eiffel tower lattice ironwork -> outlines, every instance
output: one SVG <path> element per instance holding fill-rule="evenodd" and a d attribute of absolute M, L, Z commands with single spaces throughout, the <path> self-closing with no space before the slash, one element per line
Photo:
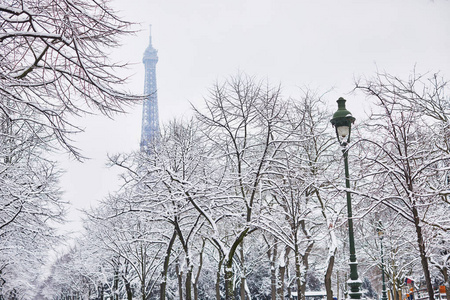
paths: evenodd
<path fill-rule="evenodd" d="M 159 124 L 157 89 L 156 78 L 156 66 L 158 59 L 157 50 L 152 46 L 151 25 L 150 26 L 150 30 L 149 45 L 144 52 L 143 61 L 145 68 L 145 79 L 144 94 L 148 96 L 144 101 L 143 107 L 142 124 L 141 137 L 140 150 L 146 152 L 150 151 L 152 143 L 158 140 L 158 137 L 160 133 Z"/>

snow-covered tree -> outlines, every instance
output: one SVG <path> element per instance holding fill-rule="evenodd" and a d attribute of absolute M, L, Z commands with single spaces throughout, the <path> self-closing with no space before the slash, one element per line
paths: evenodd
<path fill-rule="evenodd" d="M 0 112 L 0 250 L 0 276 L 4 284 L 1 293 L 6 294 L 12 291 L 20 297 L 30 297 L 34 291 L 35 284 L 46 261 L 47 252 L 59 241 L 55 226 L 64 219 L 65 205 L 61 200 L 61 194 L 58 187 L 58 179 L 60 172 L 53 161 L 46 159 L 44 154 L 47 149 L 44 136 L 40 139 L 20 120 L 11 120 L 7 114 Z M 42 131 L 42 126 L 35 125 L 31 128 L 36 132 Z"/>
<path fill-rule="evenodd" d="M 192 287 L 196 288 L 193 274 L 195 264 L 193 258 L 197 253 L 196 243 L 201 243 L 200 231 L 204 223 L 204 219 L 197 210 L 192 208 L 190 203 L 203 196 L 201 179 L 205 177 L 204 172 L 201 153 L 202 143 L 197 138 L 196 125 L 192 122 L 185 122 L 173 121 L 164 127 L 163 133 L 156 146 L 149 155 L 144 154 L 136 156 L 133 164 L 133 158 L 123 158 L 119 156 L 112 158 L 115 165 L 125 168 L 128 172 L 126 182 L 127 187 L 133 191 L 133 202 L 121 201 L 122 213 L 134 212 L 139 214 L 139 218 L 147 219 L 152 216 L 154 222 L 159 222 L 166 229 L 168 242 L 165 251 L 165 257 L 162 272 L 160 290 L 161 299 L 165 299 L 169 263 L 174 260 L 172 252 L 175 244 L 183 252 L 178 255 L 176 261 L 179 279 L 179 294 L 184 295 L 188 300 L 192 298 Z M 197 277 L 202 268 L 198 267 L 197 272 Z M 186 284 L 182 285 L 182 276 Z"/>
<path fill-rule="evenodd" d="M 343 196 L 341 157 L 329 125 L 330 117 L 321 98 L 308 91 L 300 100 L 282 99 L 280 89 L 240 74 L 220 84 L 215 84 L 206 98 L 204 108 L 195 108 L 195 117 L 188 121 L 173 121 L 164 126 L 160 137 L 147 153 L 120 154 L 111 157 L 111 164 L 122 168 L 123 187 L 90 212 L 86 225 L 88 232 L 83 248 L 99 261 L 75 272 L 95 283 L 88 289 L 117 297 L 136 297 L 152 299 L 229 299 L 242 298 L 281 299 L 296 290 L 302 298 L 308 290 L 325 288 L 329 299 L 344 286 L 347 269 L 346 259 L 347 239 L 345 202 Z M 354 130 L 354 141 L 351 145 L 351 185 L 360 273 L 373 297 L 372 280 L 380 276 L 380 245 L 373 225 L 381 218 L 386 227 L 384 241 L 384 267 L 388 285 L 396 300 L 405 276 L 420 276 L 418 265 L 433 272 L 434 279 L 448 281 L 448 253 L 444 250 L 448 243 L 448 160 L 450 156 L 446 123 L 446 108 L 441 91 L 429 92 L 431 96 L 441 95 L 442 104 L 435 107 L 418 104 L 411 91 L 405 92 L 392 77 L 391 85 L 368 81 L 359 85 L 377 105 L 367 121 L 360 120 Z M 443 88 L 445 84 L 430 85 Z"/>
<path fill-rule="evenodd" d="M 357 88 L 363 91 L 376 106 L 365 127 L 363 157 L 364 169 L 370 171 L 365 174 L 372 181 L 365 193 L 371 200 L 368 211 L 382 204 L 387 207 L 388 218 L 395 218 L 406 225 L 414 228 L 416 235 L 416 243 L 429 296 L 433 300 L 434 296 L 429 263 L 430 250 L 427 240 L 431 238 L 432 227 L 447 231 L 450 227 L 449 212 L 450 206 L 446 196 L 449 189 L 449 183 L 447 176 L 450 157 L 448 149 L 448 127 L 447 116 L 450 100 L 445 97 L 447 88 L 446 83 L 437 79 L 436 74 L 427 80 L 422 76 L 414 74 L 407 80 L 403 80 L 389 74 L 377 74 L 375 78 L 357 82 Z"/>
<path fill-rule="evenodd" d="M 53 136 L 66 148 L 76 155 L 81 155 L 70 143 L 67 134 L 81 130 L 78 126 L 69 120 L 69 115 L 81 115 L 87 112 L 98 111 L 105 114 L 123 111 L 123 107 L 132 100 L 140 99 L 117 89 L 125 82 L 115 71 L 125 65 L 108 61 L 108 49 L 117 47 L 121 36 L 133 33 L 128 29 L 131 24 L 120 19 L 105 0 L 97 1 L 73 0 L 52 1 L 48 0 L 39 1 L 31 0 L 5 0 L 0 5 L 0 58 L 0 110 L 11 119 L 20 119 L 31 131 L 38 124 L 43 126 L 45 131 Z"/>
<path fill-rule="evenodd" d="M 215 230 L 213 242 L 223 256 L 223 261 L 226 299 L 234 299 L 233 273 L 233 262 L 239 246 L 248 234 L 258 229 L 257 225 L 260 213 L 264 204 L 260 188 L 261 181 L 272 164 L 273 159 L 284 140 L 273 140 L 273 135 L 279 126 L 286 109 L 282 99 L 279 87 L 272 88 L 265 82 L 259 82 L 247 76 L 240 75 L 231 78 L 222 84 L 217 84 L 210 90 L 210 94 L 205 100 L 205 106 L 204 110 L 196 109 L 197 117 L 203 124 L 203 132 L 213 148 L 216 162 L 216 168 L 220 169 L 220 176 L 215 179 L 219 197 L 213 205 L 219 205 L 225 209 L 220 219 L 215 219 L 205 215 L 208 224 Z M 218 223 L 225 224 L 229 228 L 232 223 L 235 233 L 224 240 L 220 240 L 223 236 L 218 230 Z M 241 288 L 246 287 L 241 280 Z M 290 135 L 286 133 L 283 138 Z"/>

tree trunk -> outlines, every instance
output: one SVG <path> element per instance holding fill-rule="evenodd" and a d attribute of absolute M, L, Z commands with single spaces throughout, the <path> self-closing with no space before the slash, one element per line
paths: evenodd
<path fill-rule="evenodd" d="M 144 300 L 148 300 L 146 298 L 146 291 L 145 284 L 145 280 L 141 280 L 141 295 L 142 293 L 141 297 L 143 297 L 140 299 Z"/>
<path fill-rule="evenodd" d="M 101 286 L 99 290 L 99 299 L 102 300 L 104 299 L 104 287 L 102 282 L 101 285 Z"/>
<path fill-rule="evenodd" d="M 294 244 L 295 251 L 294 256 L 295 254 L 295 270 L 296 278 L 295 278 L 297 290 L 297 299 L 300 300 L 302 291 L 301 288 L 302 288 L 301 283 L 301 278 L 300 261 L 300 257 L 297 240 L 295 238 L 295 246 Z"/>
<path fill-rule="evenodd" d="M 395 284 L 393 285 L 392 294 L 393 300 L 398 300 L 398 294 L 397 289 Z"/>
<path fill-rule="evenodd" d="M 119 284 L 119 272 L 118 267 L 117 265 L 114 271 L 113 285 L 112 290 L 113 296 L 113 300 L 119 300 L 119 290 L 118 292 Z"/>
<path fill-rule="evenodd" d="M 221 300 L 220 291 L 220 271 L 219 269 L 216 273 L 216 282 L 215 286 L 216 294 L 216 300 Z"/>
<path fill-rule="evenodd" d="M 444 284 L 446 291 L 446 299 L 449 300 L 450 300 L 450 279 L 448 273 L 448 268 L 444 266 L 442 269 L 442 273 L 444 278 Z"/>
<path fill-rule="evenodd" d="M 288 263 L 288 260 L 290 249 L 291 248 L 286 246 L 282 252 L 280 254 L 280 262 L 278 268 L 277 289 L 277 296 L 279 300 L 283 300 L 285 299 L 284 295 L 285 287 L 285 283 L 286 271 Z"/>
<path fill-rule="evenodd" d="M 215 286 L 216 294 L 216 300 L 221 300 L 220 291 L 220 278 L 221 278 L 220 274 L 220 270 L 219 269 L 216 273 L 216 282 Z"/>
<path fill-rule="evenodd" d="M 246 298 L 246 293 L 245 289 L 246 283 L 246 273 L 245 266 L 244 249 L 243 242 L 241 242 L 240 249 L 241 263 L 241 267 L 240 286 L 240 298 L 241 300 L 245 300 Z"/>
<path fill-rule="evenodd" d="M 126 292 L 127 298 L 127 300 L 133 300 L 133 295 L 130 283 L 128 280 L 124 279 Z"/>
<path fill-rule="evenodd" d="M 124 270 L 122 273 L 122 277 L 124 284 L 125 289 L 127 297 L 127 300 L 133 300 L 133 293 L 131 287 L 131 285 L 127 278 L 129 271 L 129 264 L 128 260 L 125 260 L 124 265 Z M 89 297 L 88 299 L 90 299 Z"/>
<path fill-rule="evenodd" d="M 192 266 L 188 267 L 187 270 L 185 284 L 186 300 L 192 300 L 192 294 L 191 290 L 192 286 Z M 187 263 L 190 263 L 190 261 L 188 258 Z"/>
<path fill-rule="evenodd" d="M 205 245 L 206 240 L 204 239 L 203 238 L 202 247 L 199 256 L 199 263 L 197 273 L 195 279 L 193 283 L 194 293 L 194 300 L 198 300 L 198 284 L 199 278 L 201 271 L 203 263 L 203 253 Z"/>
<path fill-rule="evenodd" d="M 272 300 L 276 300 L 276 290 L 277 286 L 276 271 L 276 267 L 277 247 L 277 242 L 275 239 L 274 243 L 273 252 L 272 250 L 272 255 L 270 255 L 270 249 L 269 252 L 269 257 L 271 265 L 271 298 Z"/>
<path fill-rule="evenodd" d="M 225 288 L 226 300 L 233 300 L 235 299 L 234 292 L 234 284 L 233 280 L 234 274 L 232 267 L 233 267 L 233 258 L 236 252 L 237 248 L 243 241 L 248 232 L 249 232 L 250 228 L 245 228 L 236 239 L 232 245 L 228 254 L 226 258 L 224 266 L 225 270 Z M 247 212 L 247 216 L 249 215 Z"/>
<path fill-rule="evenodd" d="M 337 293 L 336 296 L 338 300 L 339 300 L 341 296 L 340 285 L 339 271 L 337 271 L 336 274 L 336 289 Z"/>
<path fill-rule="evenodd" d="M 301 297 L 299 297 L 299 300 L 302 299 L 300 300 L 304 300 L 307 298 L 305 297 L 306 291 L 306 270 L 304 270 L 301 282 Z"/>
<path fill-rule="evenodd" d="M 183 289 L 182 284 L 183 286 L 182 277 L 182 271 L 180 269 L 179 262 L 177 258 L 176 265 L 176 272 L 178 280 L 178 286 L 179 296 L 179 300 L 183 300 Z"/>
<path fill-rule="evenodd" d="M 194 300 L 198 300 L 198 286 L 196 282 L 194 282 L 193 287 L 194 296 Z"/>
<path fill-rule="evenodd" d="M 335 251 L 332 256 L 329 257 L 329 259 L 327 269 L 325 275 L 325 287 L 327 298 L 327 300 L 333 300 L 332 282 L 331 281 L 334 263 L 335 257 Z"/>
<path fill-rule="evenodd" d="M 418 213 L 416 206 L 413 205 L 412 210 L 414 218 L 414 223 L 416 231 L 417 237 L 417 241 L 419 249 L 420 256 L 423 270 L 427 289 L 429 297 L 429 300 L 434 300 L 434 293 L 432 285 L 430 273 L 428 263 L 428 258 L 426 257 L 426 253 L 425 244 L 423 238 L 422 230 Z"/>
<path fill-rule="evenodd" d="M 329 247 L 329 251 L 327 259 L 327 264 L 328 263 L 325 275 L 324 281 L 327 298 L 327 300 L 333 300 L 332 280 L 332 276 L 335 259 L 335 256 L 337 251 L 336 242 L 336 238 L 333 229 L 333 223 L 327 215 L 326 211 L 327 211 L 326 207 L 322 198 L 319 191 L 315 188 L 314 192 L 321 206 L 322 210 L 322 214 L 325 220 L 330 240 L 329 241 L 330 246 Z M 339 299 L 339 281 L 336 285 L 337 298 Z"/>
<path fill-rule="evenodd" d="M 286 267 L 285 265 L 281 266 L 281 265 L 279 266 L 277 290 L 278 298 L 280 300 L 284 300 L 284 292 L 285 286 L 284 282 Z"/>
<path fill-rule="evenodd" d="M 304 254 L 302 258 L 303 267 L 304 269 L 302 278 L 301 283 L 301 299 L 299 296 L 299 300 L 305 300 L 306 286 L 306 279 L 307 273 L 309 269 L 309 262 L 308 262 L 310 254 L 314 245 L 314 242 L 311 242 L 311 237 L 308 232 L 305 225 L 305 221 L 303 220 L 299 222 L 301 223 L 300 224 L 304 233 L 306 237 L 310 242 L 309 242 Z"/>
<path fill-rule="evenodd" d="M 401 300 L 398 296 L 398 292 L 397 285 L 398 287 L 397 280 L 397 267 L 393 261 L 392 263 L 392 297 L 393 299 L 391 300 Z M 392 249 L 391 251 L 393 251 Z"/>
<path fill-rule="evenodd" d="M 244 277 L 241 277 L 240 280 L 240 299 L 241 299 L 245 300 L 246 298 L 245 286 L 246 282 Z"/>
<path fill-rule="evenodd" d="M 179 239 L 182 245 L 183 249 L 185 253 L 185 259 L 187 268 L 185 282 L 185 286 L 186 300 L 192 300 L 192 295 L 191 291 L 192 287 L 192 270 L 193 268 L 190 259 L 189 248 L 188 243 L 189 235 L 187 239 L 183 238 L 183 234 L 178 222 L 179 218 L 178 216 L 175 216 L 173 222 Z"/>
<path fill-rule="evenodd" d="M 167 275 L 170 259 L 171 252 L 176 236 L 176 230 L 174 230 L 171 238 L 168 245 L 166 252 L 161 279 L 160 290 L 160 300 L 165 300 L 166 298 Z"/>
<path fill-rule="evenodd" d="M 232 268 L 232 261 L 226 261 L 226 263 L 224 265 L 225 288 L 225 292 L 226 300 L 235 300 L 234 294 L 233 279 L 234 274 Z"/>

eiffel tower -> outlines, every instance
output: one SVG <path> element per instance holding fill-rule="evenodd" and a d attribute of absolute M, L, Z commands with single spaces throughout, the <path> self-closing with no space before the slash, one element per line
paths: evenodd
<path fill-rule="evenodd" d="M 157 95 L 156 72 L 156 65 L 158 61 L 157 50 L 152 46 L 151 25 L 150 26 L 150 30 L 149 45 L 144 53 L 143 60 L 145 68 L 145 79 L 144 94 L 148 96 L 144 101 L 143 108 L 141 138 L 140 149 L 145 152 L 149 152 L 153 143 L 158 140 L 160 132 L 159 125 L 158 102 Z"/>

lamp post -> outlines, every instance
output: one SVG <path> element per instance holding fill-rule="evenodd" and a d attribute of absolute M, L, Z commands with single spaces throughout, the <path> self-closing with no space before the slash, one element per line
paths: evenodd
<path fill-rule="evenodd" d="M 350 290 L 348 293 L 351 299 L 361 299 L 360 287 L 362 283 L 358 276 L 356 255 L 355 250 L 353 224 L 351 198 L 350 187 L 348 161 L 348 145 L 350 141 L 351 127 L 352 123 L 354 123 L 355 119 L 349 111 L 345 107 L 346 100 L 342 97 L 337 100 L 338 106 L 338 110 L 333 115 L 331 122 L 335 128 L 338 141 L 342 148 L 345 170 L 345 182 L 346 186 L 348 226 L 349 237 L 350 259 L 349 265 L 350 267 L 350 278 L 347 283 Z"/>
<path fill-rule="evenodd" d="M 383 251 L 383 240 L 384 232 L 381 220 L 379 220 L 377 227 L 377 232 L 380 239 L 381 257 L 381 262 L 382 282 L 382 295 L 381 300 L 386 300 L 388 299 L 387 294 L 385 280 L 384 264 Z"/>

